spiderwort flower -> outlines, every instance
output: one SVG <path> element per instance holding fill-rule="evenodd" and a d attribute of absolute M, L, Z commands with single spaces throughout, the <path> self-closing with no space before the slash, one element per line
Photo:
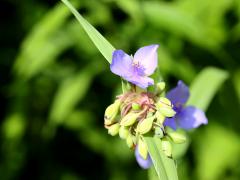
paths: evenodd
<path fill-rule="evenodd" d="M 150 46 L 145 46 L 137 50 L 133 57 L 128 55 L 124 51 L 120 50 L 115 50 L 113 53 L 113 57 L 112 62 L 110 66 L 111 71 L 115 74 L 120 76 L 124 79 L 144 89 L 154 84 L 154 83 L 153 79 L 148 77 L 149 76 L 153 74 L 157 66 L 157 51 L 158 45 L 148 45 Z"/>
<path fill-rule="evenodd" d="M 173 104 L 173 108 L 176 113 L 175 117 L 168 118 L 164 121 L 164 125 L 168 126 L 175 130 L 178 127 L 188 130 L 189 129 L 196 128 L 200 126 L 202 124 L 207 124 L 208 122 L 204 112 L 201 110 L 193 106 L 189 106 L 185 107 L 184 106 L 188 99 L 190 94 L 189 89 L 182 81 L 178 81 L 178 83 L 176 87 L 169 91 L 166 95 L 166 96 Z"/>

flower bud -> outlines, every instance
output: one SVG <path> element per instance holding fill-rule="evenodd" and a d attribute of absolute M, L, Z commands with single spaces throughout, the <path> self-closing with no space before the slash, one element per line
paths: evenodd
<path fill-rule="evenodd" d="M 141 106 L 137 103 L 132 103 L 132 109 L 135 110 L 140 110 L 141 108 Z"/>
<path fill-rule="evenodd" d="M 155 132 L 155 136 L 160 137 L 158 138 L 162 138 L 164 135 L 163 131 L 160 127 L 156 127 L 155 130 L 154 134 Z"/>
<path fill-rule="evenodd" d="M 142 158 L 146 160 L 147 159 L 148 151 L 146 143 L 140 138 L 139 139 L 138 144 L 138 148 L 139 154 L 140 154 Z"/>
<path fill-rule="evenodd" d="M 147 117 L 149 118 L 144 119 L 138 123 L 137 128 L 136 130 L 141 134 L 145 134 L 149 132 L 151 130 L 153 122 L 155 117 L 153 116 L 151 117 Z"/>
<path fill-rule="evenodd" d="M 129 148 L 133 148 L 136 143 L 136 137 L 131 134 L 129 134 L 126 140 L 126 142 Z"/>
<path fill-rule="evenodd" d="M 160 108 L 159 110 L 162 114 L 163 115 L 166 117 L 173 117 L 176 113 L 172 108 L 166 107 L 162 107 L 164 108 Z"/>
<path fill-rule="evenodd" d="M 170 100 L 164 97 L 160 97 L 157 103 L 157 107 L 159 108 L 168 107 L 172 107 L 172 104 Z"/>
<path fill-rule="evenodd" d="M 157 92 L 159 93 L 163 92 L 163 91 L 165 88 L 165 82 L 161 82 L 157 83 L 156 87 L 157 85 Z"/>
<path fill-rule="evenodd" d="M 166 156 L 168 157 L 172 157 L 172 146 L 170 142 L 166 139 L 163 139 L 162 142 L 162 149 Z"/>
<path fill-rule="evenodd" d="M 129 133 L 129 129 L 127 127 L 121 126 L 119 130 L 119 135 L 121 139 L 126 139 L 128 137 Z"/>
<path fill-rule="evenodd" d="M 108 134 L 109 134 L 113 136 L 117 135 L 119 133 L 119 129 L 120 127 L 119 123 L 118 123 L 111 125 L 108 129 Z"/>
<path fill-rule="evenodd" d="M 115 122 L 115 119 L 118 113 L 120 105 L 120 100 L 116 100 L 114 103 L 107 107 L 106 111 L 105 109 L 104 121 L 105 125 L 109 125 Z"/>
<path fill-rule="evenodd" d="M 120 123 L 121 126 L 130 126 L 135 123 L 139 115 L 140 114 L 136 113 L 131 112 L 129 113 L 125 116 L 123 117 Z"/>
<path fill-rule="evenodd" d="M 168 134 L 168 135 L 174 143 L 179 144 L 186 142 L 186 137 L 182 134 L 175 132 L 171 132 L 169 133 Z"/>
<path fill-rule="evenodd" d="M 155 116 L 157 120 L 156 122 L 159 124 L 163 124 L 164 120 L 165 120 L 165 116 L 163 116 L 163 114 L 158 111 L 156 111 Z"/>
<path fill-rule="evenodd" d="M 170 100 L 164 97 L 160 97 L 156 105 L 158 110 L 162 113 L 163 116 L 168 117 L 172 117 L 177 113 L 172 109 L 172 105 L 170 101 Z"/>

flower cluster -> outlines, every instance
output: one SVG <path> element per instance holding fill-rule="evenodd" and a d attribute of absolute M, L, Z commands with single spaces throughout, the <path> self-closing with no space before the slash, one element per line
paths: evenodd
<path fill-rule="evenodd" d="M 126 92 L 116 97 L 116 101 L 106 109 L 104 119 L 104 125 L 110 135 L 118 135 L 125 140 L 129 148 L 135 149 L 135 154 L 137 161 L 141 167 L 145 169 L 150 167 L 152 163 L 148 151 L 148 149 L 143 137 L 146 135 L 151 136 L 156 136 L 162 139 L 162 149 L 166 156 L 170 157 L 172 156 L 171 147 L 171 143 L 182 143 L 186 141 L 185 136 L 169 129 L 168 127 L 174 130 L 178 128 L 188 129 L 195 128 L 203 124 L 207 124 L 207 119 L 203 111 L 192 106 L 185 106 L 190 94 L 187 86 L 181 81 L 179 81 L 177 87 L 171 90 L 164 97 L 165 82 L 158 82 L 154 87 L 154 92 L 149 92 L 146 88 L 154 84 L 153 78 L 147 77 L 153 74 L 157 66 L 157 53 L 158 45 L 151 45 L 140 48 L 133 56 L 129 56 L 121 50 L 115 50 L 113 53 L 113 59 L 110 67 L 111 71 L 131 83 L 131 88 Z"/>

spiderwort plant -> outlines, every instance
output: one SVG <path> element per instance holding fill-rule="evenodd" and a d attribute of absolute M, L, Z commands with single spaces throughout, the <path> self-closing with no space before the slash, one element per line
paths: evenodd
<path fill-rule="evenodd" d="M 129 147 L 129 148 L 134 149 L 137 162 L 142 168 L 146 169 L 150 167 L 152 163 L 151 156 L 150 158 L 147 145 L 144 140 L 144 136 L 156 136 L 162 139 L 162 149 L 166 156 L 172 157 L 171 142 L 175 143 L 184 143 L 186 138 L 182 135 L 175 132 L 170 132 L 166 129 L 166 125 L 174 129 L 178 126 L 174 126 L 171 124 L 179 124 L 179 127 L 197 127 L 202 123 L 206 123 L 206 118 L 203 112 L 193 107 L 188 107 L 184 108 L 184 104 L 189 96 L 188 88 L 181 81 L 178 83 L 178 87 L 172 90 L 164 97 L 163 93 L 165 86 L 165 82 L 160 82 L 156 84 L 154 93 L 148 91 L 147 87 L 154 85 L 154 80 L 148 76 L 153 74 L 158 64 L 157 53 L 158 45 L 151 45 L 140 48 L 132 57 L 121 50 L 116 50 L 113 52 L 112 61 L 110 68 L 113 73 L 128 81 L 132 85 L 130 90 L 116 97 L 116 101 L 106 109 L 104 119 L 105 128 L 108 129 L 108 133 L 114 136 L 115 135 L 119 134 L 120 138 L 124 139 Z M 137 85 L 141 90 L 137 89 Z M 195 113 L 196 111 L 197 115 L 190 112 Z M 182 126 L 183 123 L 186 126 Z"/>

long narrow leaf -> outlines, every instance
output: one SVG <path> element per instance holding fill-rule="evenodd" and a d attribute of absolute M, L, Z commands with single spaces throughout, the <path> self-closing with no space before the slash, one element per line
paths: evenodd
<path fill-rule="evenodd" d="M 212 67 L 208 67 L 201 71 L 201 72 L 196 78 L 190 88 L 191 95 L 189 101 L 188 100 L 188 105 L 193 105 L 205 111 L 206 111 L 212 99 L 223 83 L 228 77 L 228 73 L 226 71 L 216 68 Z"/>
<path fill-rule="evenodd" d="M 98 49 L 106 59 L 110 64 L 111 62 L 112 57 L 112 53 L 115 49 L 98 31 L 86 20 L 85 20 L 71 4 L 68 0 L 62 0 L 62 1 L 69 9 L 74 15 L 84 29 L 85 31 L 88 35 L 92 41 Z"/>
<path fill-rule="evenodd" d="M 161 148 L 161 142 L 160 138 L 144 137 L 146 144 L 147 142 L 148 150 L 149 152 L 153 162 L 155 168 L 158 175 L 159 179 L 164 180 L 176 180 L 178 179 L 176 167 L 174 160 L 167 157 L 165 155 Z"/>

